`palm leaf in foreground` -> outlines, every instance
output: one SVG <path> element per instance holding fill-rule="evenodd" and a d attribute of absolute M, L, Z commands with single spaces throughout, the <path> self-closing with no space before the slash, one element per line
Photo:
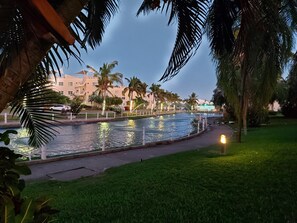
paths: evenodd
<path fill-rule="evenodd" d="M 168 66 L 160 80 L 162 81 L 166 81 L 177 75 L 180 70 L 189 60 L 196 52 L 200 45 L 202 39 L 203 29 L 206 18 L 208 7 L 208 1 L 198 0 L 169 0 L 167 1 L 163 1 L 164 3 L 161 11 L 166 10 L 166 13 L 170 12 L 168 24 L 169 26 L 173 21 L 173 19 L 177 19 L 178 23 L 178 27 L 177 36 L 175 42 L 174 48 L 170 58 Z M 137 13 L 138 16 L 141 12 L 146 13 L 158 7 L 159 1 L 153 0 L 145 0 L 140 7 Z"/>
<path fill-rule="evenodd" d="M 53 105 L 55 99 L 49 86 L 47 81 L 43 80 L 34 80 L 34 79 L 27 82 L 19 91 L 17 95 L 10 105 L 12 105 L 11 112 L 15 115 L 20 116 L 20 122 L 23 127 L 28 129 L 29 137 L 29 145 L 36 147 L 40 147 L 48 142 L 54 138 L 58 131 L 54 128 L 58 122 L 56 121 L 52 121 L 52 117 L 53 113 L 47 108 Z"/>

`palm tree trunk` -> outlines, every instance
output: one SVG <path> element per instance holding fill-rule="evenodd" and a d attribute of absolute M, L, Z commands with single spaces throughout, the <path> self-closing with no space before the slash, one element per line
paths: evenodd
<path fill-rule="evenodd" d="M 4 71 L 0 76 L 0 111 L 2 111 L 5 107 L 15 96 L 20 87 L 29 79 L 33 72 L 36 67 L 40 62 L 46 54 L 53 44 L 48 42 L 41 44 L 39 39 L 35 35 L 31 35 L 25 43 L 22 48 L 20 48 L 16 55 L 13 56 L 10 61 L 7 65 Z M 57 11 L 67 26 L 71 25 L 70 24 L 80 12 L 85 4 L 89 1 L 87 0 L 74 0 L 70 1 L 64 0 L 60 5 Z"/>
<path fill-rule="evenodd" d="M 154 100 L 155 102 L 154 97 L 153 95 L 153 98 L 151 108 L 151 114 L 153 112 L 154 106 Z"/>
<path fill-rule="evenodd" d="M 133 102 L 132 97 L 133 99 L 133 92 L 130 97 L 130 114 L 132 112 L 133 106 L 132 107 Z"/>
<path fill-rule="evenodd" d="M 243 129 L 244 135 L 247 135 L 247 118 L 248 102 L 248 98 L 246 93 L 245 95 L 244 103 L 243 114 Z"/>
<path fill-rule="evenodd" d="M 247 96 L 246 98 L 246 83 L 248 74 L 248 70 L 244 61 L 241 68 L 241 85 L 239 103 L 238 123 L 238 130 L 237 141 L 240 143 L 242 141 L 241 139 L 242 133 L 241 135 L 243 125 L 244 115 L 244 107 Z M 245 116 L 245 120 L 246 122 L 246 118 Z"/>
<path fill-rule="evenodd" d="M 106 91 L 104 91 L 103 94 L 103 98 L 102 111 L 101 115 L 103 116 L 105 112 L 106 106 Z"/>

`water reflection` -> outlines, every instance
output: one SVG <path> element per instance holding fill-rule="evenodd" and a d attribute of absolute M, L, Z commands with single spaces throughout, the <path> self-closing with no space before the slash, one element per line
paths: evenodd
<path fill-rule="evenodd" d="M 57 129 L 60 133 L 56 138 L 47 145 L 47 154 L 51 156 L 72 153 L 83 152 L 102 149 L 104 138 L 105 140 L 105 149 L 108 149 L 134 145 L 141 145 L 143 137 L 143 127 L 145 127 L 145 141 L 148 143 L 163 140 L 168 140 L 185 136 L 186 135 L 193 131 L 193 127 L 190 123 L 197 114 L 190 114 L 182 113 L 184 114 L 168 115 L 139 119 L 134 119 L 136 120 L 129 119 L 121 121 L 96 123 L 70 126 L 62 126 Z M 21 128 L 18 132 L 22 132 Z"/>

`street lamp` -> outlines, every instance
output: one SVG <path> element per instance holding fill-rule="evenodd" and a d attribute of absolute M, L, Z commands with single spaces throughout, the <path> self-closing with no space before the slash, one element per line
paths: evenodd
<path fill-rule="evenodd" d="M 222 134 L 220 136 L 221 150 L 221 154 L 225 155 L 226 153 L 226 144 L 227 142 L 226 135 Z"/>

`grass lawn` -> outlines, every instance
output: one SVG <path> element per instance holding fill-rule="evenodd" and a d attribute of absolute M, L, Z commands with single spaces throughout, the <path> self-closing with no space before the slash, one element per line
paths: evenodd
<path fill-rule="evenodd" d="M 153 159 L 108 170 L 105 174 L 99 177 L 87 178 L 70 182 L 39 182 L 28 184 L 24 192 L 28 196 L 46 195 L 53 198 L 52 205 L 61 211 L 56 217 L 58 222 L 145 222 L 253 222 L 297 222 L 297 120 L 274 119 L 271 125 L 255 129 L 251 129 L 242 144 L 234 143 L 228 145 L 228 154 L 224 156 L 218 155 L 219 147 L 215 146 L 199 151 L 187 152 Z"/>

